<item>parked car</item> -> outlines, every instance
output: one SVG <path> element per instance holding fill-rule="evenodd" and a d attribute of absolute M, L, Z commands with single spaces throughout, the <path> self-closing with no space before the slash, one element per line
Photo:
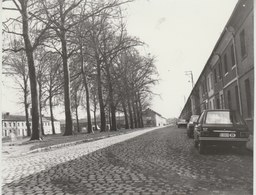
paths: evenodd
<path fill-rule="evenodd" d="M 248 127 L 238 112 L 229 110 L 205 110 L 200 116 L 194 129 L 194 144 L 198 149 L 200 154 L 203 154 L 208 146 L 214 146 L 212 145 L 226 147 L 233 146 L 237 146 L 242 148 L 246 148 L 246 142 L 248 141 L 249 133 Z"/>
<path fill-rule="evenodd" d="M 194 134 L 194 128 L 195 124 L 197 121 L 199 117 L 199 115 L 192 115 L 190 118 L 189 122 L 187 124 L 187 136 L 190 138 L 192 138 Z"/>
<path fill-rule="evenodd" d="M 177 123 L 177 127 L 180 128 L 181 126 L 186 127 L 187 126 L 187 122 L 186 119 L 178 119 L 176 125 Z"/>

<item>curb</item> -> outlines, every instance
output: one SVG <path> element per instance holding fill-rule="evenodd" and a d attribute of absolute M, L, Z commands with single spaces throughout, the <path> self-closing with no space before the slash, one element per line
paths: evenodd
<path fill-rule="evenodd" d="M 103 139 L 110 137 L 126 134 L 131 133 L 133 132 L 129 132 L 127 133 L 121 133 L 116 135 L 112 135 L 102 136 L 95 138 L 90 138 L 82 140 L 76 141 L 65 143 L 54 145 L 42 148 L 38 148 L 33 150 L 31 150 L 27 152 L 21 153 L 21 155 L 24 155 L 34 153 L 47 151 L 51 151 L 50 150 L 64 147 L 69 146 L 73 146 L 79 144 L 95 141 Z"/>

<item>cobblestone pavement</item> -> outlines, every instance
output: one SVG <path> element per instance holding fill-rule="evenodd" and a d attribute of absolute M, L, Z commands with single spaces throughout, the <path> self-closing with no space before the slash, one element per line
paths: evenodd
<path fill-rule="evenodd" d="M 146 194 L 173 194 L 177 195 L 194 194 L 202 195 L 206 194 L 219 195 L 243 195 L 252 194 L 253 178 L 253 158 L 251 153 L 247 151 L 242 151 L 234 148 L 229 150 L 211 149 L 207 155 L 199 155 L 197 150 L 193 147 L 193 140 L 186 137 L 186 129 L 178 129 L 174 127 L 167 127 L 151 131 L 151 130 L 123 135 L 52 151 L 32 154 L 17 158 L 4 159 L 2 193 L 6 195 L 11 194 L 57 194 Z M 140 136 L 127 140 L 125 140 L 138 135 Z M 145 132 L 147 134 L 139 135 Z"/>

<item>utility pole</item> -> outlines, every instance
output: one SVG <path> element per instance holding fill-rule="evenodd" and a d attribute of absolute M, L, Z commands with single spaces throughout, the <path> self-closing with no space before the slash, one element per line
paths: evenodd
<path fill-rule="evenodd" d="M 192 90 L 194 86 L 193 75 L 192 71 L 185 71 L 185 75 L 189 76 L 192 84 Z M 189 82 L 190 82 L 190 81 L 189 80 Z"/>

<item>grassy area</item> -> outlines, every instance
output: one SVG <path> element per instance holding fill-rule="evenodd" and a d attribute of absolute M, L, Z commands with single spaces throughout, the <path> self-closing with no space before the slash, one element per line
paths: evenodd
<path fill-rule="evenodd" d="M 125 130 L 127 129 L 122 129 L 122 130 L 106 132 L 95 131 L 94 133 L 89 133 L 91 134 L 85 133 L 79 133 L 74 135 L 68 136 L 63 136 L 62 134 L 52 135 L 47 135 L 42 138 L 44 139 L 40 141 L 38 140 L 30 141 L 29 138 L 24 138 L 23 140 L 19 140 L 18 146 L 19 145 L 31 145 L 30 150 L 32 150 L 40 148 L 49 147 L 55 145 L 73 142 L 78 141 L 83 141 L 81 140 L 87 141 L 91 141 L 95 140 L 100 139 L 103 137 L 113 136 L 122 134 L 127 133 L 133 132 L 139 130 L 143 130 L 141 129 L 131 129 Z"/>

